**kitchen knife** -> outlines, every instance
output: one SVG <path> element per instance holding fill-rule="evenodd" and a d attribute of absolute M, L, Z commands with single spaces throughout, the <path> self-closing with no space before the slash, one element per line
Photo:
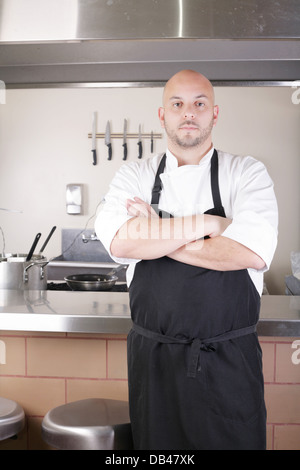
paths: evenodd
<path fill-rule="evenodd" d="M 153 131 L 151 131 L 151 153 L 153 153 Z"/>
<path fill-rule="evenodd" d="M 93 161 L 93 165 L 96 165 L 97 163 L 96 143 L 96 112 L 93 113 L 92 130 L 92 147 Z"/>
<path fill-rule="evenodd" d="M 26 261 L 30 261 L 30 259 L 31 259 L 37 244 L 41 236 L 41 233 L 38 233 L 35 238 L 30 250 L 26 259 Z"/>
<path fill-rule="evenodd" d="M 138 157 L 139 159 L 142 158 L 142 151 L 143 153 L 142 144 L 142 140 L 141 125 L 139 125 L 139 133 L 138 142 L 137 144 L 139 148 L 139 152 Z"/>
<path fill-rule="evenodd" d="M 126 143 L 127 135 L 127 121 L 128 120 L 124 119 L 124 123 L 123 138 L 123 147 L 124 149 L 123 160 L 126 160 L 127 158 L 127 141 Z"/>
<path fill-rule="evenodd" d="M 108 120 L 106 127 L 105 140 L 105 144 L 107 145 L 108 149 L 108 160 L 111 160 L 112 158 L 112 152 L 111 141 L 110 124 Z"/>

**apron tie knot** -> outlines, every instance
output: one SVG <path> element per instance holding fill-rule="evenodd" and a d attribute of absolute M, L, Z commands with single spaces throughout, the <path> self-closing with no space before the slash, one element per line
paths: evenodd
<path fill-rule="evenodd" d="M 256 331 L 256 325 L 252 325 L 247 327 L 231 330 L 211 338 L 203 339 L 198 338 L 190 339 L 176 338 L 152 331 L 133 323 L 133 329 L 136 333 L 158 342 L 168 344 L 179 344 L 191 346 L 190 357 L 187 374 L 188 377 L 195 378 L 198 370 L 199 372 L 201 370 L 200 361 L 200 351 L 211 352 L 216 351 L 216 349 L 212 343 L 216 343 L 223 342 L 257 332 Z"/>
<path fill-rule="evenodd" d="M 197 371 L 201 371 L 200 357 L 200 353 L 201 351 L 210 352 L 215 351 L 215 347 L 208 343 L 204 342 L 200 339 L 199 338 L 195 338 L 192 342 L 191 346 L 190 357 L 189 365 L 188 369 L 187 374 L 188 377 L 195 378 L 196 376 Z"/>

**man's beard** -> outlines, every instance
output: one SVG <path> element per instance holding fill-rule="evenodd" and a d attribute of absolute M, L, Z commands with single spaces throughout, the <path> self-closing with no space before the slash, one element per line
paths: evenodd
<path fill-rule="evenodd" d="M 165 120 L 164 124 L 167 135 L 172 142 L 176 144 L 182 148 L 186 148 L 186 149 L 195 147 L 200 146 L 205 142 L 210 135 L 212 131 L 214 122 L 214 117 L 212 117 L 211 121 L 207 127 L 202 129 L 198 127 L 200 132 L 195 138 L 191 135 L 186 135 L 182 138 L 178 137 L 180 136 L 176 134 L 176 131 L 171 131 L 168 127 L 166 120 Z M 179 128 L 187 125 L 191 125 L 195 126 L 194 121 L 186 121 L 182 122 Z"/>

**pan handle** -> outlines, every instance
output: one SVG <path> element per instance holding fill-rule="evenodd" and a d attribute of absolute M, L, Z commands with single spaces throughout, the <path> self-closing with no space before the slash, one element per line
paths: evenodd
<path fill-rule="evenodd" d="M 108 273 L 106 274 L 110 276 L 111 276 L 115 274 L 123 269 L 127 269 L 128 267 L 128 265 L 120 265 L 116 268 L 115 268 Z"/>

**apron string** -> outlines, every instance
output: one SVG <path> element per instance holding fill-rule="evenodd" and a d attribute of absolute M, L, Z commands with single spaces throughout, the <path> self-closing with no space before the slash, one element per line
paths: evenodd
<path fill-rule="evenodd" d="M 227 332 L 208 339 L 192 338 L 194 339 L 172 337 L 149 330 L 134 323 L 132 329 L 138 334 L 161 343 L 168 344 L 180 344 L 191 345 L 190 359 L 187 374 L 188 377 L 195 378 L 197 371 L 201 369 L 199 362 L 200 362 L 200 352 L 203 351 L 210 352 L 215 350 L 212 344 L 226 341 L 257 332 L 256 331 L 256 324 L 246 327 L 233 330 Z"/>

